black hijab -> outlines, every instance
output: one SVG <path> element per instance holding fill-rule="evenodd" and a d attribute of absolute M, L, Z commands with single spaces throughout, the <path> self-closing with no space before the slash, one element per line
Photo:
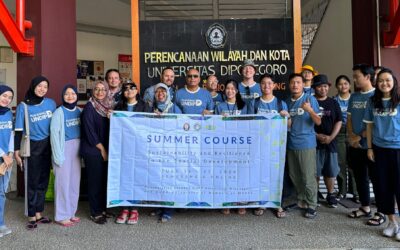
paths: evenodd
<path fill-rule="evenodd" d="M 76 107 L 78 101 L 78 97 L 77 100 L 73 103 L 71 104 L 66 102 L 64 98 L 64 95 L 68 88 L 70 88 L 74 91 L 76 95 L 78 95 L 77 88 L 71 84 L 68 84 L 63 88 L 62 93 L 62 105 L 66 108 L 72 110 Z"/>
<path fill-rule="evenodd" d="M 4 92 L 11 91 L 14 96 L 14 92 L 13 91 L 9 86 L 5 85 L 0 85 L 0 94 L 1 96 Z M 11 109 L 8 107 L 4 107 L 0 106 L 0 115 L 2 115 L 9 111 Z"/>
<path fill-rule="evenodd" d="M 34 93 L 35 89 L 42 81 L 46 81 L 49 87 L 49 81 L 46 77 L 42 76 L 38 76 L 32 79 L 32 80 L 29 88 L 25 95 L 24 102 L 29 105 L 36 105 L 41 103 L 44 97 L 39 97 Z"/>

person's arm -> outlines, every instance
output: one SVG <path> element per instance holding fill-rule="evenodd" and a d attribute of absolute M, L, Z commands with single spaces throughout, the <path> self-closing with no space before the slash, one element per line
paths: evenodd
<path fill-rule="evenodd" d="M 367 153 L 368 159 L 374 162 L 375 161 L 374 154 L 372 147 L 372 137 L 373 123 L 367 123 L 366 126 L 366 132 L 367 144 L 368 148 Z"/>
<path fill-rule="evenodd" d="M 309 113 L 311 118 L 315 125 L 320 125 L 321 123 L 321 118 L 314 110 L 310 103 L 310 101 L 308 98 L 301 106 L 303 110 Z"/>
<path fill-rule="evenodd" d="M 334 114 L 335 114 L 334 120 L 335 122 L 334 127 L 330 135 L 325 137 L 325 144 L 330 144 L 332 140 L 334 140 L 339 132 L 340 132 L 342 125 L 342 113 L 339 105 L 336 100 L 333 100 L 334 106 L 334 110 L 335 110 Z"/>
<path fill-rule="evenodd" d="M 64 162 L 64 150 L 62 146 L 65 142 L 65 134 L 60 130 L 64 130 L 64 117 L 62 109 L 61 108 L 56 110 L 53 114 L 50 125 L 50 139 L 53 159 L 54 163 L 58 166 L 61 166 Z"/>

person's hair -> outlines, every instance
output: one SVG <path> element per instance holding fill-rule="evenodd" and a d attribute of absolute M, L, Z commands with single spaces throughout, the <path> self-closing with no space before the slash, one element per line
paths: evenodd
<path fill-rule="evenodd" d="M 289 81 L 288 79 L 289 83 L 293 78 L 298 77 L 300 77 L 302 80 L 302 82 L 305 82 L 305 80 L 301 73 L 291 73 L 289 76 Z"/>
<path fill-rule="evenodd" d="M 273 76 L 271 74 L 267 73 L 263 74 L 260 78 L 259 80 L 260 84 L 261 82 L 264 78 L 269 78 L 273 81 L 271 82 L 275 82 Z"/>
<path fill-rule="evenodd" d="M 137 89 L 137 85 L 133 82 L 126 82 L 122 84 L 122 89 L 121 87 L 122 94 L 121 92 L 121 97 L 120 101 L 116 104 L 115 109 L 115 110 L 119 110 L 126 111 L 128 106 L 128 100 L 125 96 L 124 91 L 125 93 L 125 88 L 129 86 L 135 86 Z M 137 91 L 136 99 L 139 103 L 140 99 L 140 95 L 138 89 Z"/>
<path fill-rule="evenodd" d="M 108 69 L 105 75 L 105 79 L 107 82 L 110 73 L 114 72 L 118 73 L 118 74 L 120 77 L 120 73 L 118 69 L 115 69 L 111 68 L 113 69 Z"/>
<path fill-rule="evenodd" d="M 392 76 L 393 80 L 393 87 L 390 92 L 390 111 L 394 111 L 399 103 L 400 101 L 400 92 L 397 79 L 391 70 L 387 68 L 383 68 L 378 74 L 377 79 L 379 79 L 379 78 L 381 74 L 388 73 Z M 383 95 L 383 92 L 377 87 L 374 94 L 371 98 L 372 103 L 374 107 L 378 110 L 378 114 L 384 111 L 383 103 L 382 99 Z M 378 85 L 378 80 L 377 82 Z"/>
<path fill-rule="evenodd" d="M 236 80 L 232 79 L 228 79 L 225 83 L 225 91 L 228 84 L 233 84 L 235 87 L 237 91 L 235 98 L 236 98 L 236 105 L 239 110 L 242 110 L 244 108 L 245 104 L 245 103 L 242 98 L 238 88 L 238 82 Z M 226 99 L 227 101 L 227 98 Z"/>
<path fill-rule="evenodd" d="M 345 75 L 339 75 L 336 79 L 335 81 L 335 85 L 336 89 L 339 83 L 341 79 L 342 81 L 342 79 L 348 82 L 349 84 L 350 85 L 351 85 L 351 81 L 350 81 L 349 77 L 348 77 Z M 349 89 L 349 93 L 351 93 L 351 89 Z"/>
<path fill-rule="evenodd" d="M 168 70 L 174 71 L 172 67 L 166 67 L 162 70 L 161 75 L 161 76 L 164 75 L 165 71 Z"/>
<path fill-rule="evenodd" d="M 365 76 L 369 75 L 370 77 L 370 82 L 373 83 L 374 81 L 375 76 L 375 72 L 373 67 L 367 64 L 361 63 L 363 64 L 355 64 L 352 69 L 354 71 L 358 70 Z"/>

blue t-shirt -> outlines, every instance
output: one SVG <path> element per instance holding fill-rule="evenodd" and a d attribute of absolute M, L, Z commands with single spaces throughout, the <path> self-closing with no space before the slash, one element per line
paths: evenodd
<path fill-rule="evenodd" d="M 245 100 L 246 105 L 248 105 L 255 99 L 261 96 L 262 94 L 260 86 L 257 82 L 254 82 L 252 85 L 248 86 L 247 86 L 243 84 L 245 83 L 241 82 L 238 87 L 239 92 L 243 100 L 244 102 Z"/>
<path fill-rule="evenodd" d="M 304 87 L 303 90 L 305 94 L 314 95 L 315 91 L 312 87 Z"/>
<path fill-rule="evenodd" d="M 383 148 L 391 148 L 400 149 L 400 104 L 392 111 L 390 109 L 390 99 L 383 99 L 383 105 L 384 109 L 383 112 L 378 112 L 378 110 L 373 107 L 373 103 L 369 99 L 367 106 L 364 118 L 364 123 L 373 123 L 372 140 L 373 144 Z"/>
<path fill-rule="evenodd" d="M 249 113 L 260 114 L 267 114 L 276 113 L 276 114 L 283 110 L 288 110 L 287 104 L 284 101 L 280 100 L 274 96 L 270 101 L 266 101 L 262 99 L 262 97 L 252 102 L 251 107 L 249 107 Z"/>
<path fill-rule="evenodd" d="M 9 151 L 10 145 L 10 137 L 12 136 L 13 124 L 13 115 L 11 110 L 2 115 L 0 115 L 0 150 L 7 154 Z"/>
<path fill-rule="evenodd" d="M 334 98 L 338 103 L 340 107 L 342 114 L 342 127 L 345 126 L 346 126 L 347 120 L 347 113 L 348 105 L 350 97 L 347 99 L 343 99 L 338 95 L 334 97 Z"/>
<path fill-rule="evenodd" d="M 40 104 L 34 105 L 27 105 L 29 118 L 30 136 L 30 140 L 37 141 L 45 139 L 49 136 L 50 132 L 50 123 L 52 115 L 56 108 L 56 104 L 53 100 L 48 98 L 44 98 Z M 20 103 L 17 107 L 16 113 L 16 117 L 15 130 L 18 131 L 24 131 L 25 135 L 24 112 L 24 104 Z"/>
<path fill-rule="evenodd" d="M 215 110 L 215 114 L 220 115 L 240 115 L 247 114 L 247 109 L 246 104 L 241 110 L 237 107 L 236 103 L 230 103 L 226 101 L 225 102 L 219 103 L 216 108 Z"/>
<path fill-rule="evenodd" d="M 212 99 L 211 95 L 208 91 L 204 89 L 199 87 L 197 91 L 189 91 L 186 87 L 181 89 L 176 92 L 175 101 L 176 105 L 179 107 L 183 114 L 202 114 L 203 111 L 206 110 L 213 112 L 214 108 L 214 103 Z"/>
<path fill-rule="evenodd" d="M 351 118 L 353 133 L 362 136 L 362 133 L 365 129 L 365 125 L 363 122 L 363 120 L 367 104 L 367 103 L 371 96 L 375 95 L 374 94 L 375 89 L 374 88 L 369 91 L 365 92 L 356 92 L 352 94 L 351 95 L 348 106 L 347 113 L 351 115 Z M 367 149 L 367 145 L 366 138 L 362 137 L 360 144 L 362 148 Z"/>
<path fill-rule="evenodd" d="M 216 106 L 220 103 L 224 102 L 224 101 L 223 97 L 221 93 L 217 92 L 218 93 L 214 96 L 212 96 L 212 99 L 214 103 L 214 106 Z"/>
<path fill-rule="evenodd" d="M 288 110 L 292 120 L 291 128 L 288 132 L 288 148 L 294 150 L 299 150 L 316 148 L 316 135 L 314 129 L 314 123 L 309 113 L 304 111 L 301 107 L 304 102 L 309 101 L 311 106 L 315 113 L 320 114 L 319 107 L 318 103 L 314 96 L 303 93 L 296 101 L 290 98 L 287 101 L 288 106 Z"/>
<path fill-rule="evenodd" d="M 80 138 L 80 123 L 81 125 L 80 117 L 81 113 L 80 109 L 76 107 L 72 110 L 70 110 L 62 106 L 63 111 L 64 115 L 65 136 L 65 141 L 76 139 Z"/>
<path fill-rule="evenodd" d="M 135 107 L 137 103 L 133 104 L 127 104 L 127 111 L 133 112 L 135 109 Z"/>

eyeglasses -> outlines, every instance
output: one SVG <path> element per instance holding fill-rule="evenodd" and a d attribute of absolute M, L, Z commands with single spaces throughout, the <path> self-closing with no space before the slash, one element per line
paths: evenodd
<path fill-rule="evenodd" d="M 187 75 L 187 78 L 197 78 L 200 76 L 198 75 Z"/>
<path fill-rule="evenodd" d="M 95 88 L 94 91 L 97 92 L 106 92 L 106 89 L 102 88 L 103 89 L 97 88 Z"/>

